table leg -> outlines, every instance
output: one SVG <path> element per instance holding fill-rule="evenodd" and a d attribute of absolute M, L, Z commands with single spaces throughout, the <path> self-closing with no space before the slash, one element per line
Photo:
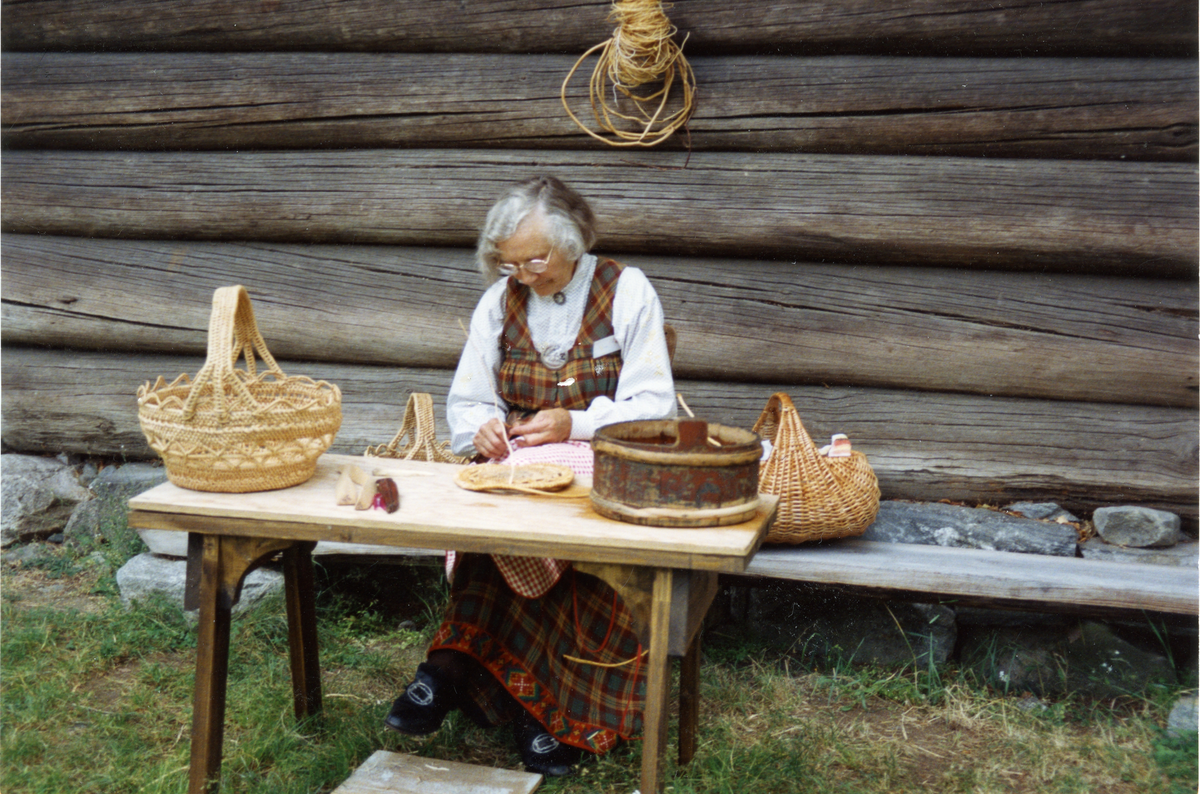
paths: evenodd
<path fill-rule="evenodd" d="M 667 737 L 670 672 L 668 652 L 673 573 L 671 569 L 660 568 L 655 571 L 651 603 L 649 649 L 646 673 L 647 677 L 644 719 L 643 753 L 640 794 L 658 794 L 662 780 L 661 760 Z"/>
<path fill-rule="evenodd" d="M 680 677 L 679 734 L 679 765 L 688 764 L 694 756 L 697 744 L 697 727 L 700 697 L 699 692 L 700 650 L 700 634 L 698 630 L 688 647 L 687 653 L 682 659 Z"/>
<path fill-rule="evenodd" d="M 221 586 L 223 576 L 220 537 L 193 535 L 189 538 L 189 569 L 195 566 L 198 589 L 199 622 L 188 794 L 213 794 L 219 789 L 228 662 L 230 618 L 232 605 Z"/>
<path fill-rule="evenodd" d="M 189 536 L 185 609 L 199 609 L 197 652 L 188 794 L 215 794 L 219 791 L 232 608 L 237 603 L 245 575 L 269 555 L 282 551 L 293 557 L 295 570 L 302 567 L 296 557 L 295 542 L 280 539 L 209 535 L 192 532 Z M 316 654 L 315 627 L 311 631 L 311 654 Z M 311 559 L 308 567 L 311 598 Z M 309 618 L 313 620 L 310 600 Z M 315 662 L 311 669 L 316 674 Z M 317 699 L 319 704 L 319 680 Z"/>
<path fill-rule="evenodd" d="M 293 544 L 283 553 L 283 566 L 289 633 L 289 646 L 295 718 L 300 719 L 316 715 L 322 709 L 322 696 L 316 623 L 313 573 L 311 553 L 315 543 L 307 542 Z"/>

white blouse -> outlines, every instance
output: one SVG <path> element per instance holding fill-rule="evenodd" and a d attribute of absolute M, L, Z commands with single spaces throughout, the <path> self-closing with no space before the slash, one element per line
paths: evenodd
<path fill-rule="evenodd" d="M 586 410 L 571 410 L 571 439 L 590 440 L 600 426 L 624 421 L 675 417 L 675 392 L 663 326 L 663 308 L 653 288 L 641 269 L 625 266 L 617 283 L 612 310 L 613 338 L 596 344 L 613 345 L 622 354 L 622 368 L 614 400 L 604 396 L 595 398 Z M 473 439 L 479 427 L 495 416 L 503 420 L 509 409 L 497 392 L 496 379 L 501 362 L 500 339 L 503 329 L 507 278 L 501 278 L 488 288 L 474 310 L 466 343 L 446 402 L 453 451 L 459 455 L 474 455 Z M 566 300 L 560 305 L 529 290 L 527 317 L 533 343 L 548 366 L 561 366 L 578 335 L 597 262 L 597 257 L 586 253 L 580 260 L 570 283 L 562 291 Z"/>

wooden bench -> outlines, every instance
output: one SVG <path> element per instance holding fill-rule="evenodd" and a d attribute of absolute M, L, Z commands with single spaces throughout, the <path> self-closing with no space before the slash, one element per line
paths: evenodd
<path fill-rule="evenodd" d="M 788 547 L 771 546 L 761 549 L 749 563 L 745 575 L 839 586 L 876 595 L 883 595 L 912 600 L 930 600 L 1013 609 L 1068 612 L 1117 617 L 1150 612 L 1195 619 L 1200 612 L 1200 571 L 1195 567 L 1116 562 L 1068 557 L 847 539 L 837 541 Z"/>
<path fill-rule="evenodd" d="M 1200 571 L 1197 567 L 1120 562 L 1056 556 L 850 539 L 822 543 L 764 547 L 757 552 L 743 575 L 722 574 L 725 580 L 778 579 L 832 586 L 876 596 L 1018 610 L 1073 613 L 1118 618 L 1149 612 L 1172 619 L 1186 618 L 1192 621 L 1200 614 Z M 326 553 L 331 558 L 376 558 L 375 547 L 329 544 Z M 431 556 L 429 550 L 392 550 L 412 559 Z"/>

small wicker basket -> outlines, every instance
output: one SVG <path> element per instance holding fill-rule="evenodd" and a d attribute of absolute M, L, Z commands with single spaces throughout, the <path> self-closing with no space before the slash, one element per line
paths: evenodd
<path fill-rule="evenodd" d="M 780 496 L 777 514 L 764 542 L 790 544 L 860 535 L 874 521 L 879 509 L 880 493 L 876 476 L 862 453 L 855 451 L 849 457 L 833 458 L 820 455 L 803 425 L 791 400 L 786 394 L 778 393 L 771 397 L 752 430 L 775 447 L 768 459 L 760 465 L 759 491 Z"/>
<path fill-rule="evenodd" d="M 193 381 L 186 373 L 168 383 L 161 377 L 138 388 L 139 423 L 152 449 L 163 458 L 168 479 L 176 485 L 193 490 L 238 493 L 285 488 L 305 482 L 314 474 L 317 459 L 330 447 L 341 424 L 341 393 L 337 386 L 301 376 L 286 376 L 272 357 L 256 325 L 250 299 L 243 286 L 222 287 L 215 291 L 209 328 L 207 360 Z M 256 373 L 255 353 L 267 367 L 262 373 Z M 234 367 L 242 355 L 247 363 L 245 371 Z"/>
<path fill-rule="evenodd" d="M 457 456 L 450 452 L 450 441 L 437 442 L 436 427 L 431 394 L 425 393 L 410 393 L 400 429 L 390 443 L 367 447 L 364 456 L 462 464 L 469 462 L 470 458 Z M 401 444 L 407 435 L 409 443 Z"/>

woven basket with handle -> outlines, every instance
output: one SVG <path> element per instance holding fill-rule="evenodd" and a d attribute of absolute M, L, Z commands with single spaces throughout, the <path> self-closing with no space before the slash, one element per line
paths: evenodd
<path fill-rule="evenodd" d="M 206 362 L 193 380 L 185 373 L 168 384 L 163 377 L 138 389 L 139 421 L 151 447 L 163 458 L 168 479 L 176 485 L 195 490 L 238 493 L 285 488 L 305 482 L 313 475 L 318 457 L 329 448 L 341 424 L 341 394 L 338 386 L 300 376 L 286 376 L 269 352 L 255 322 L 251 301 L 243 286 L 221 287 L 214 292 Z M 257 373 L 255 354 L 267 368 Z M 246 369 L 234 366 L 244 356 Z"/>
<path fill-rule="evenodd" d="M 774 446 L 769 458 L 760 465 L 759 491 L 780 496 L 775 520 L 765 542 L 794 544 L 859 535 L 874 521 L 879 509 L 880 493 L 876 476 L 862 453 L 855 451 L 849 457 L 833 458 L 821 456 L 803 425 L 791 400 L 786 394 L 776 393 L 770 399 L 752 430 Z"/>
<path fill-rule="evenodd" d="M 364 451 L 365 456 L 463 464 L 470 459 L 454 455 L 450 450 L 450 441 L 437 442 L 435 420 L 431 395 L 427 393 L 410 393 L 401 427 L 393 439 L 388 443 L 369 447 Z M 409 442 L 403 443 L 406 436 Z"/>

